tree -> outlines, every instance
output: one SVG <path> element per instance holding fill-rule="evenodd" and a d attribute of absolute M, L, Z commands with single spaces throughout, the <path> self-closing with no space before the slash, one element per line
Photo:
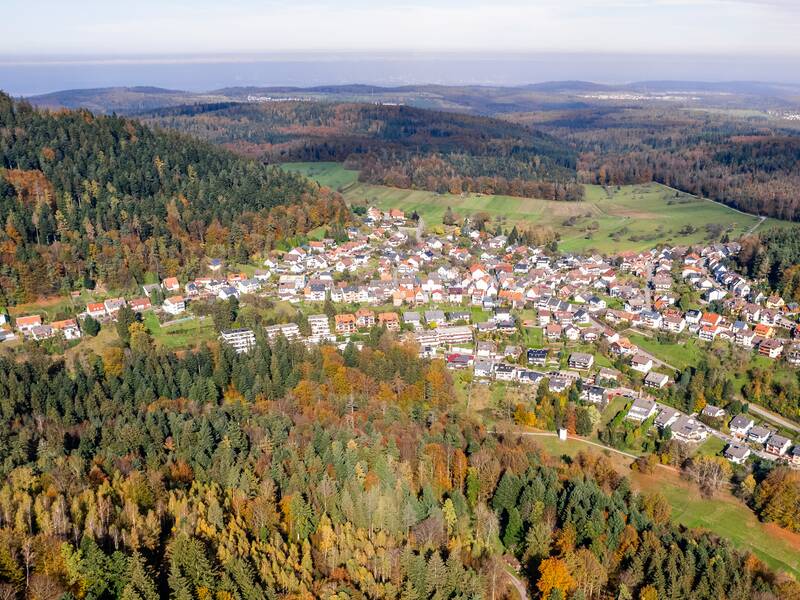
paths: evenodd
<path fill-rule="evenodd" d="M 775 523 L 792 531 L 800 532 L 800 491 L 800 473 L 785 467 L 777 467 L 772 470 L 756 489 L 754 500 L 756 510 L 761 518 Z"/>
<path fill-rule="evenodd" d="M 120 338 L 126 346 L 129 345 L 131 333 L 130 330 L 130 326 L 138 320 L 138 315 L 131 310 L 129 306 L 122 306 L 117 313 L 116 330 Z"/>
<path fill-rule="evenodd" d="M 101 326 L 100 322 L 95 319 L 90 315 L 87 315 L 81 323 L 81 329 L 83 333 L 91 337 L 95 337 L 99 333 Z"/>
<path fill-rule="evenodd" d="M 702 456 L 691 459 L 688 465 L 686 471 L 690 478 L 694 481 L 708 494 L 712 495 L 731 479 L 732 472 L 732 468 L 727 460 L 722 457 L 716 456 Z"/>
<path fill-rule="evenodd" d="M 537 582 L 537 588 L 541 593 L 543 597 L 548 597 L 554 589 L 564 594 L 568 593 L 575 589 L 576 583 L 569 571 L 567 565 L 562 559 L 551 557 L 542 561 L 539 566 L 539 578 Z"/>

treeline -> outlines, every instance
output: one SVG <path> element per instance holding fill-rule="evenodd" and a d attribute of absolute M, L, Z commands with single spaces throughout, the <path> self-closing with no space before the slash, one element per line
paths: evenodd
<path fill-rule="evenodd" d="M 559 115 L 539 126 L 575 144 L 580 154 L 577 167 L 580 182 L 608 185 L 619 185 L 654 181 L 691 193 L 711 198 L 749 213 L 800 221 L 800 137 L 790 129 L 785 130 L 762 119 L 738 119 L 710 113 L 612 107 L 603 109 L 581 110 Z"/>
<path fill-rule="evenodd" d="M 770 572 L 760 561 L 710 534 L 684 530 L 669 522 L 669 507 L 660 495 L 636 495 L 603 457 L 580 456 L 554 467 L 529 438 L 490 434 L 454 409 L 454 386 L 442 362 L 419 359 L 416 348 L 396 344 L 391 335 L 376 328 L 362 349 L 307 348 L 280 338 L 271 346 L 262 339 L 249 355 L 237 355 L 224 348 L 202 348 L 176 356 L 138 339 L 131 349 L 112 348 L 100 357 L 70 367 L 38 356 L 25 363 L 0 358 L 0 590 L 5 598 L 248 599 L 265 598 L 510 598 L 504 554 L 515 556 L 534 596 L 548 599 L 663 598 L 778 600 L 799 597 L 798 583 Z"/>
<path fill-rule="evenodd" d="M 185 132 L 226 146 L 238 152 L 273 162 L 302 161 L 339 161 L 362 171 L 361 180 L 372 183 L 450 193 L 475 192 L 538 197 L 557 200 L 573 200 L 582 198 L 582 187 L 575 183 L 576 155 L 570 148 L 555 138 L 539 131 L 498 119 L 398 106 L 289 101 L 257 104 L 218 104 L 162 109 L 142 116 L 148 122 Z"/>
<path fill-rule="evenodd" d="M 785 299 L 789 300 L 800 301 L 800 231 L 800 227 L 772 228 L 756 235 L 746 237 L 741 241 L 742 247 L 740 252 L 737 256 L 737 262 L 739 266 L 749 277 L 766 280 L 771 288 L 780 291 Z"/>
<path fill-rule="evenodd" d="M 146 272 L 174 275 L 194 273 L 200 266 L 205 254 L 242 260 L 254 253 L 268 250 L 280 238 L 301 234 L 321 224 L 342 221 L 347 211 L 340 199 L 303 178 L 239 157 L 203 142 L 173 133 L 156 132 L 136 121 L 117 117 L 97 117 L 85 111 L 49 113 L 37 111 L 0 93 L 0 303 L 24 302 L 42 294 L 66 291 L 98 281 L 115 289 L 142 282 Z"/>

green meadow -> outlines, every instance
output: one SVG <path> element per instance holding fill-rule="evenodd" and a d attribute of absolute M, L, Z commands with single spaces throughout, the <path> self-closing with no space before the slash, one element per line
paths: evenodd
<path fill-rule="evenodd" d="M 757 227 L 768 227 L 781 222 L 769 220 L 759 226 L 759 218 L 741 213 L 722 205 L 654 183 L 606 188 L 587 184 L 585 198 L 582 202 L 563 202 L 495 195 L 467 194 L 455 195 L 358 183 L 358 171 L 344 169 L 339 163 L 288 163 L 282 167 L 303 174 L 324 185 L 340 191 L 348 203 L 374 205 L 382 209 L 399 208 L 407 212 L 418 211 L 427 226 L 439 225 L 448 206 L 460 217 L 485 211 L 493 220 L 524 227 L 537 226 L 551 227 L 561 235 L 560 248 L 565 251 L 583 251 L 594 250 L 607 253 L 629 250 L 643 250 L 659 244 L 686 245 L 702 243 L 711 239 L 709 227 L 722 227 L 733 239 Z"/>

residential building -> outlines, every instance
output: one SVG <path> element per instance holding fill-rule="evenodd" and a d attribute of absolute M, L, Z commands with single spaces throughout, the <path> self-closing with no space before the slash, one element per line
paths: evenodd
<path fill-rule="evenodd" d="M 252 330 L 243 328 L 237 329 L 226 329 L 221 331 L 220 339 L 238 353 L 244 353 L 249 351 L 257 345 L 255 335 Z"/>
<path fill-rule="evenodd" d="M 647 398 L 636 398 L 632 404 L 627 414 L 626 418 L 633 421 L 642 422 L 650 418 L 655 414 L 657 406 L 654 400 Z"/>
<path fill-rule="evenodd" d="M 594 364 L 594 356 L 590 354 L 586 353 L 575 352 L 570 355 L 568 361 L 569 367 L 580 370 L 590 370 Z"/>
<path fill-rule="evenodd" d="M 186 310 L 186 304 L 185 300 L 183 296 L 171 296 L 166 299 L 162 305 L 162 309 L 166 312 L 172 315 L 178 315 Z"/>

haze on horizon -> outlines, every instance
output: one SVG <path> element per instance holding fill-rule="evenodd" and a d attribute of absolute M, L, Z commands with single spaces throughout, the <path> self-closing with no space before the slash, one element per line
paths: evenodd
<path fill-rule="evenodd" d="M 32 94 L 68 88 L 119 85 L 154 85 L 199 91 L 232 85 L 312 85 L 346 83 L 394 84 L 417 83 L 478 83 L 512 85 L 558 79 L 580 79 L 616 83 L 643 79 L 800 81 L 800 2 L 793 0 L 396 0 L 392 2 L 363 0 L 226 0 L 141 0 L 131 3 L 84 0 L 78 3 L 59 0 L 5 0 L 0 12 L 0 88 L 15 94 Z"/>

